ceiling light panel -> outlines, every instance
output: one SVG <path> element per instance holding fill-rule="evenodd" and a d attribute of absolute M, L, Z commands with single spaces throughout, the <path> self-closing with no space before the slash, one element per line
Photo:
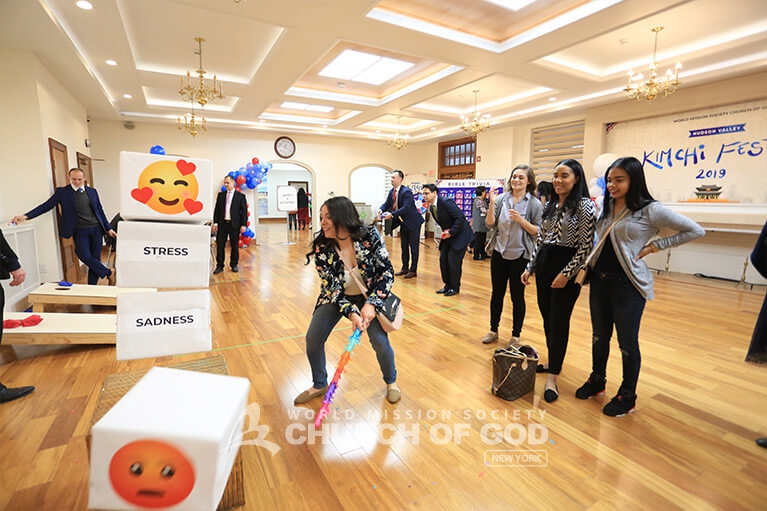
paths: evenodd
<path fill-rule="evenodd" d="M 317 74 L 320 76 L 352 81 L 375 85 L 381 85 L 414 66 L 413 63 L 353 50 L 345 50 Z"/>
<path fill-rule="evenodd" d="M 537 0 L 485 0 L 486 2 L 501 6 L 506 9 L 513 11 L 518 11 L 527 6 L 535 2 Z"/>

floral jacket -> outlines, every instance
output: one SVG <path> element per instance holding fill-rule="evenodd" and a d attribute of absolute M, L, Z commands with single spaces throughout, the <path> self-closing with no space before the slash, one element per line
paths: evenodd
<path fill-rule="evenodd" d="M 369 226 L 360 241 L 354 241 L 358 268 L 361 272 L 363 281 L 368 289 L 368 295 L 367 302 L 372 304 L 379 312 L 383 307 L 383 301 L 390 293 L 394 280 L 394 273 L 385 244 L 374 226 Z M 360 313 L 358 307 L 349 301 L 344 294 L 344 284 L 345 268 L 335 248 L 335 244 L 327 243 L 318 246 L 315 251 L 315 262 L 317 271 L 321 281 L 320 293 L 315 306 L 331 303 L 336 304 L 342 314 L 348 317 L 353 313 Z"/>

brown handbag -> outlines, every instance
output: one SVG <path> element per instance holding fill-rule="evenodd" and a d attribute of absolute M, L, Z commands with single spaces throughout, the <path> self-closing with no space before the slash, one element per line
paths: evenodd
<path fill-rule="evenodd" d="M 506 400 L 511 401 L 534 391 L 536 372 L 539 357 L 535 349 L 528 345 L 517 347 L 512 345 L 506 348 L 496 349 L 493 355 L 493 380 L 491 393 Z"/>

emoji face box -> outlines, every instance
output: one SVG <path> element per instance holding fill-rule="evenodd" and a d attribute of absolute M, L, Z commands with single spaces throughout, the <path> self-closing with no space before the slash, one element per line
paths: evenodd
<path fill-rule="evenodd" d="M 110 510 L 136 509 L 215 510 L 221 498 L 237 454 L 243 430 L 249 387 L 248 379 L 167 368 L 154 367 L 108 412 L 92 427 L 89 508 Z"/>
<path fill-rule="evenodd" d="M 209 284 L 210 260 L 210 227 L 203 225 L 187 225 L 178 223 L 140 222 L 123 221 L 118 224 L 118 248 L 116 252 L 117 282 L 119 287 L 198 288 L 207 288 Z"/>
<path fill-rule="evenodd" d="M 128 152 L 122 151 L 120 155 L 120 214 L 126 220 L 157 220 L 173 222 L 203 223 L 212 219 L 213 213 L 213 177 L 212 161 L 206 160 L 163 155 Z"/>

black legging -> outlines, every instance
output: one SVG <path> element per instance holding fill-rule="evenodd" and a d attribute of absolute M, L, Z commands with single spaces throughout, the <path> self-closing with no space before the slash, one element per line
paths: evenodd
<path fill-rule="evenodd" d="M 512 337 L 520 336 L 526 312 L 525 287 L 520 278 L 529 261 L 521 256 L 514 260 L 505 260 L 498 251 L 494 250 L 491 259 L 491 269 L 492 291 L 490 306 L 491 315 L 490 320 L 491 330 L 497 334 L 503 309 L 507 284 L 509 288 L 513 310 Z"/>
<path fill-rule="evenodd" d="M 569 339 L 570 319 L 581 288 L 570 279 L 564 288 L 552 288 L 551 283 L 572 258 L 575 253 L 575 248 L 552 245 L 543 245 L 539 254 L 536 258 L 535 266 L 537 295 L 539 308 L 543 321 L 548 351 L 549 373 L 558 375 L 561 371 Z"/>

